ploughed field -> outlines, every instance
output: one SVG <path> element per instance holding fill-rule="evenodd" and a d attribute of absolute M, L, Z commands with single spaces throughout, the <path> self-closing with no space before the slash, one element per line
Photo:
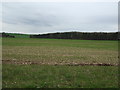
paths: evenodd
<path fill-rule="evenodd" d="M 113 88 L 118 87 L 118 67 L 117 69 L 118 61 L 118 43 L 117 41 L 113 41 L 91 40 L 78 40 L 56 39 L 43 39 L 21 38 L 3 38 L 2 41 L 2 60 L 3 66 L 2 64 L 3 84 L 3 88 L 18 88 L 50 88 L 54 87 L 61 88 L 95 88 L 99 87 L 100 88 L 109 87 Z"/>

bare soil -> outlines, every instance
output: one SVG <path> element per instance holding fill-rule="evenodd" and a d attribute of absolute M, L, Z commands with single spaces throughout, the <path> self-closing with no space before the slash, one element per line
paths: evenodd
<path fill-rule="evenodd" d="M 74 66 L 117 66 L 118 64 L 104 63 L 73 63 L 75 62 L 69 63 L 67 63 L 63 62 L 65 63 L 61 63 L 53 62 L 55 63 L 51 62 L 51 63 L 36 61 L 24 60 L 18 60 L 20 61 L 16 60 L 2 60 L 2 64 L 14 64 L 27 65 L 37 64 L 40 65 L 61 65 Z"/>

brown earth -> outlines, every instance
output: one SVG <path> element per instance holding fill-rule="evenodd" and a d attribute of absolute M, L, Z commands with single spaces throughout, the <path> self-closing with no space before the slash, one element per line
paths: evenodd
<path fill-rule="evenodd" d="M 17 61 L 19 60 L 2 60 L 2 64 L 14 64 L 27 65 L 37 64 L 40 65 L 61 65 L 74 66 L 117 66 L 118 64 L 104 63 L 73 63 L 75 62 L 69 63 L 58 63 L 56 62 L 52 63 L 54 62 L 49 63 L 37 61 L 23 60 Z"/>

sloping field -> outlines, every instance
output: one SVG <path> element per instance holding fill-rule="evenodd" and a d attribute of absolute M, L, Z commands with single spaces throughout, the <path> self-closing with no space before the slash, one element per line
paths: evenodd
<path fill-rule="evenodd" d="M 11 33 L 6 33 L 11 36 L 15 36 L 15 38 L 29 38 L 29 35 L 27 34 L 23 34 Z"/>
<path fill-rule="evenodd" d="M 30 62 L 30 61 L 39 63 L 50 64 L 55 64 L 76 63 L 100 63 L 113 64 L 117 65 L 118 61 L 118 60 L 117 41 L 91 41 L 73 40 L 69 40 L 45 39 L 14 39 L 4 38 L 3 41 L 3 51 L 2 49 L 3 55 L 3 63 L 4 61 L 18 62 L 26 61 Z"/>
<path fill-rule="evenodd" d="M 3 70 L 3 87 L 26 87 L 26 88 L 30 87 L 36 88 L 43 87 L 67 87 L 71 88 L 90 87 L 94 88 L 99 87 L 118 87 L 118 80 L 117 76 L 118 70 L 117 71 L 118 59 L 118 42 L 116 41 L 108 41 L 86 40 L 73 40 L 51 39 L 41 39 L 21 38 L 3 38 L 3 44 L 2 42 L 3 47 L 2 52 L 3 58 L 2 56 Z M 62 77 L 62 82 L 61 80 Z M 102 78 L 104 79 L 99 79 Z"/>

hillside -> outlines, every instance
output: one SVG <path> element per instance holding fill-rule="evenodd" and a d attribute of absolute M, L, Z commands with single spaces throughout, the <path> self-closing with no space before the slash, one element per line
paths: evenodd
<path fill-rule="evenodd" d="M 2 37 L 11 37 L 9 36 L 16 38 L 29 38 L 31 36 L 29 34 L 25 34 L 17 33 L 4 33 L 3 31 L 2 36 Z M 3 36 L 3 35 L 4 35 L 5 36 Z"/>
<path fill-rule="evenodd" d="M 118 40 L 118 32 L 106 33 L 108 32 L 65 32 L 61 33 L 52 33 L 44 34 L 34 35 L 30 35 L 30 38 L 47 38 L 62 39 L 73 39 L 88 40 Z"/>

